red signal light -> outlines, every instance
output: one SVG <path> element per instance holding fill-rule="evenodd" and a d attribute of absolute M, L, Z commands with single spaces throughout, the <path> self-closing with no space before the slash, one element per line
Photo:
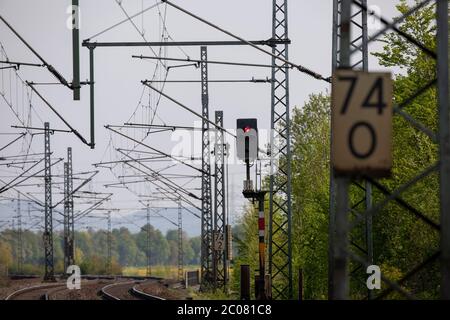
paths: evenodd
<path fill-rule="evenodd" d="M 244 133 L 248 133 L 251 129 L 251 127 L 250 126 L 246 126 L 244 129 Z"/>

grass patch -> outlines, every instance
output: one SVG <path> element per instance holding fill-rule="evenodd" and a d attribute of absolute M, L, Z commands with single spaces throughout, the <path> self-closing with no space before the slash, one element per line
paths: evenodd
<path fill-rule="evenodd" d="M 168 279 L 176 279 L 178 275 L 178 266 L 159 265 L 151 266 L 151 275 L 157 277 Z M 126 276 L 146 276 L 146 267 L 123 267 L 122 274 Z M 197 265 L 188 265 L 184 267 L 184 271 L 192 271 L 196 270 L 201 267 Z"/>

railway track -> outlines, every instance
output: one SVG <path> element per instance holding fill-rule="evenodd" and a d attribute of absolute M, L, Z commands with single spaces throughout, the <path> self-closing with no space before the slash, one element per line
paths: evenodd
<path fill-rule="evenodd" d="M 100 292 L 103 299 L 106 300 L 140 300 L 139 297 L 132 294 L 132 289 L 137 282 L 135 281 L 128 281 L 126 282 L 121 282 L 109 284 L 102 288 Z"/>
<path fill-rule="evenodd" d="M 92 280 L 82 280 L 81 287 L 79 290 L 73 290 L 66 288 L 64 288 L 55 292 L 50 292 L 48 295 L 47 300 L 98 300 L 102 298 L 98 296 L 98 292 L 107 284 L 112 282 L 106 282 L 110 280 L 103 280 L 96 279 Z"/>
<path fill-rule="evenodd" d="M 131 290 L 131 293 L 134 295 L 139 297 L 143 300 L 167 300 L 161 297 L 149 294 L 137 288 L 136 284 Z"/>
<path fill-rule="evenodd" d="M 160 278 L 144 279 L 129 278 L 116 280 L 116 282 L 104 283 L 112 278 L 104 279 L 91 279 L 93 278 L 82 280 L 82 290 L 68 290 L 65 282 L 41 284 L 19 289 L 9 294 L 4 300 L 82 300 L 86 299 L 91 300 L 100 298 L 104 300 L 166 300 L 167 297 L 162 297 L 154 294 L 160 294 Z M 154 288 L 149 290 L 149 286 Z"/>
<path fill-rule="evenodd" d="M 60 283 L 56 284 L 52 284 L 38 285 L 30 287 L 23 288 L 15 291 L 8 295 L 4 300 L 48 300 L 50 295 L 55 292 L 61 290 L 65 290 L 66 286 L 67 285 Z"/>
<path fill-rule="evenodd" d="M 126 282 L 122 282 L 110 284 L 102 288 L 100 292 L 103 299 L 106 300 L 165 300 L 164 298 L 157 296 L 149 294 L 137 288 L 137 285 L 142 283 L 142 281 L 128 281 Z"/>
<path fill-rule="evenodd" d="M 95 288 L 96 286 L 100 286 L 97 279 L 93 280 L 82 280 L 81 290 L 72 290 L 68 289 L 65 281 L 61 282 L 36 285 L 19 289 L 9 294 L 4 300 L 56 300 L 73 299 L 78 300 L 84 297 L 80 294 L 84 291 L 86 297 L 86 292 L 92 291 L 97 292 L 99 288 Z M 89 300 L 93 298 L 90 296 Z"/>

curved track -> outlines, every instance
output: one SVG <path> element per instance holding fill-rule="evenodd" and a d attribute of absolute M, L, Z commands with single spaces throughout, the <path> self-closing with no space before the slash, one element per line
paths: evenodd
<path fill-rule="evenodd" d="M 137 282 L 135 281 L 129 281 L 123 282 L 114 283 L 107 285 L 101 289 L 101 294 L 104 300 L 142 300 L 137 296 L 132 294 L 132 290 Z"/>
<path fill-rule="evenodd" d="M 149 294 L 138 288 L 138 284 L 143 284 L 143 281 L 128 281 L 126 282 L 122 282 L 110 284 L 102 288 L 100 292 L 104 300 L 167 300 L 161 297 Z"/>
<path fill-rule="evenodd" d="M 8 295 L 4 300 L 48 300 L 49 295 L 57 291 L 65 289 L 65 284 L 57 283 L 59 284 L 52 284 L 38 285 L 30 287 L 23 288 L 15 291 Z"/>
<path fill-rule="evenodd" d="M 81 288 L 75 290 L 67 288 L 63 288 L 60 290 L 49 292 L 47 296 L 47 300 L 98 300 L 102 298 L 98 296 L 98 292 L 107 284 L 112 282 L 105 282 L 105 280 L 100 280 L 97 279 L 93 280 L 83 280 L 81 284 Z"/>
<path fill-rule="evenodd" d="M 158 296 L 153 293 L 160 294 L 160 278 L 142 279 L 131 278 L 125 279 L 115 279 L 116 282 L 110 282 L 108 280 L 114 281 L 110 276 L 107 280 L 109 283 L 107 285 L 104 280 L 99 281 L 101 277 L 90 277 L 89 280 L 82 280 L 82 289 L 86 291 L 78 290 L 75 291 L 67 289 L 66 282 L 51 283 L 41 284 L 28 287 L 22 288 L 11 293 L 4 300 L 67 300 L 94 300 L 100 298 L 104 300 L 166 300 L 167 297 Z M 149 291 L 149 286 L 154 289 Z"/>
<path fill-rule="evenodd" d="M 131 293 L 136 296 L 139 297 L 144 300 L 166 300 L 164 298 L 149 294 L 139 289 L 137 289 L 137 286 L 133 286 L 132 290 L 131 288 Z"/>

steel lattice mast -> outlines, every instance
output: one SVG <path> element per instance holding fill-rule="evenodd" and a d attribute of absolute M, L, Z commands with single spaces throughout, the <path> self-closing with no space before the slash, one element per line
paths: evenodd
<path fill-rule="evenodd" d="M 330 299 L 346 299 L 348 296 L 348 261 L 347 257 L 348 243 L 348 221 L 347 221 L 349 194 L 349 179 L 346 177 L 334 177 L 336 192 L 335 204 L 331 206 L 336 209 L 334 220 L 330 224 L 335 227 L 330 240 L 332 248 L 331 274 L 332 284 L 330 295 Z M 351 19 L 351 0 L 341 0 L 339 11 L 340 11 L 339 38 L 339 67 L 344 68 L 350 68 Z"/>
<path fill-rule="evenodd" d="M 384 196 L 374 207 L 361 213 L 350 222 L 349 217 L 349 192 L 350 178 L 335 178 L 336 188 L 336 202 L 333 239 L 332 266 L 331 275 L 332 281 L 331 299 L 349 299 L 349 277 L 347 268 L 349 259 L 368 267 L 370 262 L 349 250 L 349 231 L 353 228 L 368 215 L 374 216 L 381 213 L 388 203 L 394 202 L 423 222 L 440 234 L 440 247 L 431 254 L 427 252 L 426 257 L 415 265 L 398 281 L 391 280 L 381 273 L 382 280 L 387 284 L 387 288 L 377 295 L 378 300 L 386 297 L 395 290 L 410 299 L 416 298 L 415 293 L 408 292 L 403 284 L 410 279 L 425 269 L 434 270 L 431 264 L 440 257 L 441 263 L 441 298 L 450 300 L 450 201 L 448 195 L 450 176 L 450 142 L 449 93 L 448 0 L 436 0 L 437 20 L 437 52 L 435 53 L 411 36 L 407 35 L 397 28 L 396 24 L 404 20 L 406 16 L 426 6 L 426 1 L 419 2 L 408 12 L 397 18 L 393 25 L 381 20 L 387 26 L 370 39 L 370 42 L 392 29 L 423 52 L 437 61 L 437 83 L 436 87 L 438 96 L 437 113 L 439 129 L 436 141 L 439 147 L 438 161 L 421 170 L 409 180 L 396 185 L 392 191 L 374 178 L 370 180 L 372 186 Z M 432 221 L 418 209 L 400 197 L 401 193 L 411 189 L 413 184 L 434 172 L 439 172 L 440 225 Z M 351 38 L 352 23 L 351 0 L 341 0 L 340 53 L 340 67 L 352 68 L 351 57 L 358 47 L 353 44 Z M 394 106 L 394 114 L 408 121 L 413 128 L 426 134 L 432 131 L 410 115 L 403 112 L 401 108 L 411 103 L 426 90 L 433 86 L 436 81 L 428 82 L 424 80 L 413 93 L 397 106 Z M 354 5 L 367 11 L 367 6 L 360 2 L 353 1 Z M 434 138 L 432 133 L 429 138 Z"/>
<path fill-rule="evenodd" d="M 55 281 L 54 274 L 53 239 L 52 203 L 52 188 L 51 165 L 50 132 L 49 122 L 44 122 L 44 140 L 45 178 L 44 176 L 45 184 L 45 205 L 44 232 L 43 236 L 44 244 L 45 270 L 44 281 Z"/>
<path fill-rule="evenodd" d="M 214 224 L 213 243 L 214 257 L 213 261 L 214 283 L 215 287 L 221 286 L 225 286 L 227 279 L 226 270 L 227 272 L 226 263 L 225 240 L 226 208 L 225 197 L 225 151 L 224 134 L 222 130 L 216 128 L 215 133 L 215 144 L 214 148 L 215 170 L 214 184 L 215 188 L 214 207 Z M 223 111 L 215 111 L 215 122 L 219 127 L 223 128 Z"/>
<path fill-rule="evenodd" d="M 72 153 L 72 149 L 70 146 L 67 150 L 68 180 L 68 210 L 69 208 L 68 215 L 68 243 L 67 241 L 68 249 L 68 266 L 75 264 L 74 252 L 75 250 L 74 227 L 74 212 L 73 189 L 73 168 Z"/>
<path fill-rule="evenodd" d="M 182 280 L 184 277 L 184 268 L 183 237 L 182 216 L 182 208 L 181 199 L 178 199 L 178 280 Z"/>
<path fill-rule="evenodd" d="M 18 274 L 22 274 L 23 268 L 23 251 L 22 224 L 21 202 L 21 200 L 20 193 L 18 193 L 17 204 L 17 272 Z"/>
<path fill-rule="evenodd" d="M 64 228 L 63 232 L 64 238 L 64 268 L 63 275 L 66 272 L 69 265 L 68 260 L 69 253 L 68 252 L 69 224 L 69 211 L 68 196 L 69 198 L 68 189 L 68 179 L 69 181 L 68 172 L 68 163 L 64 161 L 64 215 L 63 219 L 64 223 L 63 224 Z"/>
<path fill-rule="evenodd" d="M 74 258 L 74 217 L 73 188 L 72 149 L 69 147 L 67 150 L 67 162 L 64 163 L 64 228 L 64 270 L 67 270 L 67 267 L 75 263 Z"/>
<path fill-rule="evenodd" d="M 450 11 L 449 0 L 437 0 L 437 51 L 438 55 L 437 62 L 438 95 L 439 125 L 439 146 L 440 168 L 439 172 L 440 194 L 440 212 L 441 232 L 440 236 L 441 262 L 441 298 L 450 300 L 450 198 L 447 193 L 450 189 L 450 125 L 449 116 L 450 110 L 449 106 L 450 102 L 450 77 L 449 73 L 450 63 L 450 38 L 449 40 L 450 29 L 449 21 Z"/>
<path fill-rule="evenodd" d="M 289 70 L 288 65 L 273 57 L 272 62 L 271 109 L 271 152 L 270 201 L 269 232 L 269 273 L 272 279 L 272 298 L 277 299 L 290 299 L 293 295 L 291 230 L 292 221 L 291 210 L 291 158 L 290 135 L 289 88 Z M 272 40 L 288 40 L 288 13 L 287 0 L 273 0 L 272 35 Z M 272 53 L 288 61 L 288 41 L 283 45 L 273 46 Z"/>
<path fill-rule="evenodd" d="M 212 213 L 211 182 L 210 155 L 210 147 L 209 122 L 205 120 L 209 118 L 208 76 L 208 66 L 206 62 L 207 60 L 207 47 L 203 46 L 202 45 L 200 55 L 202 63 L 200 64 L 201 74 L 201 89 L 202 111 L 203 120 L 202 121 L 202 197 L 201 230 L 201 285 L 202 289 L 206 289 L 212 282 L 213 278 L 212 266 L 213 262 L 212 241 L 212 232 L 213 228 L 212 223 Z"/>
<path fill-rule="evenodd" d="M 112 273 L 112 234 L 111 215 L 111 211 L 108 211 L 107 214 L 107 253 L 106 270 L 107 274 L 111 275 Z"/>
<path fill-rule="evenodd" d="M 146 274 L 147 276 L 151 276 L 151 263 L 150 258 L 151 260 L 151 251 L 150 246 L 151 242 L 150 235 L 151 235 L 150 230 L 151 232 L 150 225 L 150 208 L 148 204 L 146 207 L 146 257 L 147 263 Z"/>
<path fill-rule="evenodd" d="M 352 68 L 368 71 L 368 46 L 367 11 L 359 7 L 356 11 L 351 13 L 351 25 L 355 27 L 352 31 L 350 42 L 351 47 L 359 47 L 358 51 L 352 54 L 352 60 L 348 62 Z M 332 170 L 330 166 L 330 192 L 329 237 L 329 298 L 331 298 L 333 285 L 332 277 L 333 267 L 332 263 L 333 245 L 333 236 L 335 232 L 336 188 L 335 183 L 335 178 Z M 340 30 L 342 18 L 342 0 L 333 0 L 332 44 L 332 71 L 340 66 Z M 370 182 L 365 180 L 363 184 L 354 181 L 355 190 L 358 190 L 358 197 L 354 203 L 350 205 L 351 209 L 357 210 L 363 205 L 365 210 L 372 208 L 372 186 Z M 365 226 L 365 247 L 367 260 L 370 264 L 373 264 L 373 248 L 372 225 L 372 215 L 366 215 Z M 367 7 L 367 0 L 359 0 L 362 6 Z M 368 294 L 369 300 L 372 296 L 372 291 L 368 289 Z M 364 244 L 354 244 L 361 248 Z"/>

